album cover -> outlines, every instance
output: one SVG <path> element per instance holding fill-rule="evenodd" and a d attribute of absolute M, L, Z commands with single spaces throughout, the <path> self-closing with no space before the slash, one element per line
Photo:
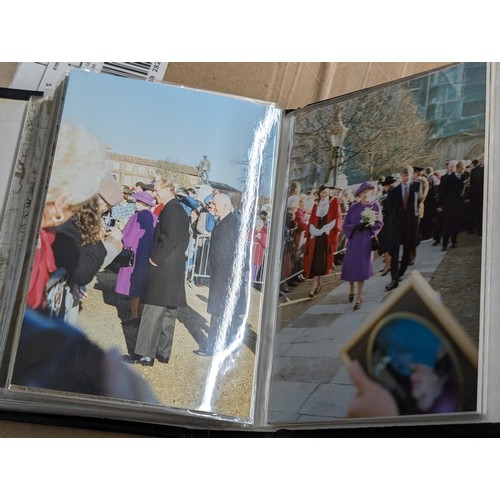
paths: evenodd
<path fill-rule="evenodd" d="M 274 104 L 166 84 L 145 82 L 74 70 L 64 79 L 54 97 L 32 97 L 17 116 L 22 122 L 15 147 L 8 141 L 9 184 L 2 203 L 0 287 L 0 408 L 9 410 L 216 429 L 274 430 L 495 421 L 495 338 L 490 334 L 496 313 L 489 291 L 495 290 L 494 248 L 495 177 L 496 65 L 483 63 L 462 63 L 286 112 Z"/>

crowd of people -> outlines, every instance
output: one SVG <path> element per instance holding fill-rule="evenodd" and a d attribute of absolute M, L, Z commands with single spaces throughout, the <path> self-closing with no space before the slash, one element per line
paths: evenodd
<path fill-rule="evenodd" d="M 138 183 L 132 187 L 120 185 L 107 169 L 105 149 L 95 137 L 78 125 L 64 121 L 60 133 L 34 255 L 27 296 L 27 310 L 20 345 L 27 363 L 34 355 L 27 341 L 35 335 L 33 325 L 54 318 L 63 319 L 72 336 L 78 332 L 78 314 L 86 294 L 86 287 L 100 270 L 125 259 L 118 272 L 115 292 L 129 298 L 130 316 L 122 322 L 138 328 L 136 347 L 124 359 L 130 363 L 153 367 L 155 361 L 168 364 L 171 354 L 178 307 L 186 306 L 186 276 L 209 276 L 207 309 L 210 319 L 206 342 L 193 352 L 201 356 L 211 356 L 220 350 L 230 347 L 240 329 L 247 300 L 247 283 L 261 280 L 269 232 L 269 217 L 263 209 L 247 235 L 241 235 L 240 214 L 226 194 L 215 191 L 200 200 L 193 188 L 178 190 L 168 179 L 158 178 L 150 184 Z M 285 246 L 282 256 L 282 286 L 291 286 L 296 282 L 310 280 L 310 298 L 322 290 L 322 278 L 333 271 L 343 255 L 341 279 L 349 283 L 348 301 L 354 304 L 354 310 L 361 308 L 364 283 L 374 274 L 373 261 L 376 253 L 383 256 L 382 275 L 392 274 L 387 291 L 395 289 L 408 267 L 414 263 L 420 242 L 431 239 L 443 251 L 457 247 L 459 231 L 474 232 L 481 236 L 483 199 L 484 159 L 482 155 L 473 162 L 457 160 L 447 162 L 443 176 L 429 168 L 405 166 L 395 175 L 381 178 L 378 183 L 365 181 L 352 190 L 326 186 L 303 193 L 298 182 L 290 184 L 285 229 Z M 15 375 L 18 381 L 26 380 L 28 366 L 18 363 Z M 241 250 L 245 253 L 238 273 L 232 264 Z"/>
<path fill-rule="evenodd" d="M 373 265 L 374 255 L 383 257 L 382 277 L 390 273 L 391 279 L 386 288 L 387 292 L 397 288 L 408 267 L 414 264 L 420 242 L 430 240 L 443 251 L 458 247 L 458 234 L 463 230 L 481 236 L 484 185 L 484 154 L 473 160 L 452 160 L 445 163 L 443 173 L 430 167 L 404 166 L 395 174 L 381 177 L 377 182 L 365 181 L 351 189 L 340 189 L 334 186 L 321 186 L 316 190 L 303 193 L 298 182 L 291 183 L 288 195 L 286 229 L 282 266 L 282 292 L 288 292 L 291 286 L 306 279 L 311 279 L 310 298 L 322 290 L 321 277 L 332 273 L 336 266 L 336 256 L 343 255 L 341 279 L 349 283 L 348 301 L 354 303 L 354 311 L 361 308 L 364 282 L 374 275 Z"/>
<path fill-rule="evenodd" d="M 21 385 L 41 385 L 48 388 L 113 395 L 107 384 L 119 390 L 123 389 L 113 375 L 107 376 L 109 365 L 116 366 L 116 354 L 104 352 L 90 342 L 78 326 L 78 313 L 85 306 L 86 288 L 100 271 L 109 268 L 118 271 L 115 292 L 129 298 L 130 317 L 124 319 L 123 324 L 137 328 L 137 338 L 134 349 L 119 361 L 153 367 L 155 361 L 168 364 L 171 353 L 178 308 L 186 305 L 186 277 L 189 270 L 195 273 L 205 266 L 210 276 L 207 310 L 211 317 L 206 340 L 195 353 L 201 356 L 210 356 L 232 345 L 242 323 L 241 315 L 246 307 L 246 288 L 248 281 L 260 276 L 267 240 L 267 213 L 262 211 L 255 226 L 246 236 L 241 234 L 240 215 L 228 195 L 215 190 L 202 200 L 198 198 L 194 189 L 178 189 L 167 179 L 159 177 L 150 184 L 138 183 L 134 186 L 123 186 L 108 172 L 105 148 L 93 135 L 79 125 L 64 121 L 59 136 L 32 265 L 14 380 Z M 86 379 L 85 355 L 73 366 L 63 362 L 54 370 L 55 353 L 50 352 L 52 347 L 59 349 L 66 338 L 79 339 L 74 345 L 83 353 L 102 352 L 95 359 L 104 378 L 98 388 L 96 378 Z M 231 264 L 241 247 L 245 253 L 243 262 L 247 261 L 250 244 L 254 247 L 252 262 L 235 275 Z M 155 398 L 145 386 L 139 395 L 132 394 L 130 398 L 151 401 Z M 39 344 L 37 335 L 46 336 L 46 350 L 35 352 L 31 346 Z M 207 262 L 202 262 L 196 245 L 208 243 Z M 228 297 L 236 297 L 232 311 Z M 208 242 L 197 237 L 201 235 L 209 236 Z M 123 379 L 130 381 L 130 371 Z M 229 309 L 231 321 L 226 321 Z M 138 386 L 130 383 L 132 390 Z"/>

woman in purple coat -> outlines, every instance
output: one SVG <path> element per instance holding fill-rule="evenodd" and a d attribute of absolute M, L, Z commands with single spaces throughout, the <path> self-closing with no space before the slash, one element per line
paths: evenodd
<path fill-rule="evenodd" d="M 374 186 L 371 182 L 365 181 L 356 190 L 355 195 L 359 201 L 350 207 L 343 224 L 343 231 L 348 241 L 342 268 L 341 279 L 350 282 L 349 302 L 354 301 L 356 281 L 358 285 L 354 310 L 358 310 L 361 306 L 364 281 L 370 278 L 373 274 L 373 263 L 372 238 L 377 236 L 383 225 L 382 212 L 380 204 L 372 199 Z"/>
<path fill-rule="evenodd" d="M 123 267 L 119 270 L 115 291 L 120 294 L 130 297 L 130 302 L 131 316 L 129 320 L 123 323 L 139 323 L 142 312 L 141 298 L 146 288 L 149 266 L 149 261 L 150 255 L 153 245 L 153 237 L 156 224 L 158 219 L 151 211 L 155 204 L 154 197 L 148 192 L 142 191 L 134 194 L 133 198 L 136 200 L 136 213 L 131 216 L 124 228 L 122 238 L 123 248 L 129 248 L 133 250 L 135 255 L 133 266 Z"/>

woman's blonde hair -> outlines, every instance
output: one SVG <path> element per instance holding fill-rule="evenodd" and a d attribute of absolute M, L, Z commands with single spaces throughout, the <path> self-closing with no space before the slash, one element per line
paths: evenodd
<path fill-rule="evenodd" d="M 54 201 L 63 196 L 68 206 L 77 206 L 87 201 L 97 193 L 100 185 L 107 173 L 106 158 L 106 152 L 103 144 L 92 134 L 82 126 L 67 120 L 63 120 L 58 137 L 47 196 L 47 202 Z"/>

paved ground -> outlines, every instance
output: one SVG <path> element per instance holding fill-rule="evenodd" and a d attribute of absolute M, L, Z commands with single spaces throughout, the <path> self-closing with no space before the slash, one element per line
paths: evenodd
<path fill-rule="evenodd" d="M 338 355 L 340 348 L 388 295 L 384 288 L 390 280 L 388 276 L 382 278 L 378 272 L 382 265 L 379 258 L 375 263 L 376 275 L 366 283 L 362 309 L 354 312 L 347 299 L 348 285 L 339 280 L 339 271 L 323 279 L 324 286 L 321 294 L 311 300 L 300 300 L 308 295 L 310 282 L 302 283 L 288 295 L 298 302 L 280 307 L 280 328 L 276 338 L 270 405 L 270 421 L 275 422 L 317 422 L 344 418 L 347 406 L 354 392 L 354 388 Z M 188 307 L 180 311 L 176 329 L 171 360 L 167 366 L 157 363 L 152 367 L 133 366 L 136 371 L 149 382 L 162 404 L 178 408 L 200 408 L 212 358 L 197 357 L 193 352 L 206 334 L 209 318 L 206 309 L 208 288 L 186 285 Z M 464 244 L 445 254 L 428 242 L 420 244 L 416 263 L 409 270 L 417 269 L 441 294 L 444 301 L 471 335 L 477 339 L 477 322 L 479 307 L 480 240 L 461 237 Z M 126 355 L 135 343 L 137 328 L 122 326 L 121 320 L 128 318 L 128 300 L 114 293 L 116 274 L 110 271 L 100 273 L 88 288 L 89 296 L 84 302 L 80 317 L 80 325 L 93 341 L 105 349 L 115 347 Z M 248 335 L 235 363 L 218 380 L 214 390 L 213 413 L 247 418 L 250 413 L 259 315 L 262 296 L 257 290 L 252 290 Z M 463 293 L 467 295 L 471 307 L 464 308 L 460 291 L 465 281 L 467 286 Z M 457 265 L 461 265 L 461 273 L 456 273 Z M 467 269 L 469 278 L 464 279 Z"/>
<path fill-rule="evenodd" d="M 348 302 L 348 283 L 342 283 L 322 298 L 314 299 L 308 303 L 310 307 L 277 333 L 271 389 L 269 420 L 273 422 L 318 422 L 344 418 L 355 389 L 339 356 L 339 350 L 355 333 L 358 328 L 389 294 L 385 289 L 390 280 L 389 276 L 383 277 L 377 272 L 382 266 L 380 257 L 374 264 L 375 274 L 365 285 L 362 308 L 353 312 L 353 305 Z M 454 262 L 456 276 L 458 249 L 441 252 L 439 247 L 432 247 L 430 241 L 420 244 L 415 265 L 408 268 L 408 273 L 413 270 L 418 270 L 427 281 L 431 280 L 443 260 Z M 475 236 L 475 248 L 461 250 L 464 256 L 473 253 L 480 260 L 480 240 Z M 476 276 L 480 274 L 479 266 L 472 270 Z M 459 272 L 455 284 L 464 277 Z M 454 284 L 445 281 L 448 289 Z"/>
<path fill-rule="evenodd" d="M 152 367 L 133 366 L 139 375 L 146 379 L 162 404 L 177 408 L 199 409 L 204 398 L 205 386 L 212 359 L 211 357 L 200 357 L 193 353 L 206 336 L 210 316 L 206 311 L 208 288 L 186 284 L 186 291 L 188 307 L 180 309 L 175 331 L 172 355 L 168 365 L 157 363 Z M 121 321 L 129 318 L 128 299 L 114 293 L 116 274 L 108 270 L 99 273 L 87 288 L 89 297 L 84 300 L 78 323 L 91 340 L 104 349 L 117 348 L 123 355 L 133 351 L 138 331 L 138 327 L 122 326 Z M 238 354 L 237 362 L 230 365 L 217 379 L 212 398 L 212 412 L 224 415 L 246 418 L 250 415 L 258 324 L 258 316 L 260 309 L 261 293 L 256 290 L 252 290 L 247 336 Z"/>

